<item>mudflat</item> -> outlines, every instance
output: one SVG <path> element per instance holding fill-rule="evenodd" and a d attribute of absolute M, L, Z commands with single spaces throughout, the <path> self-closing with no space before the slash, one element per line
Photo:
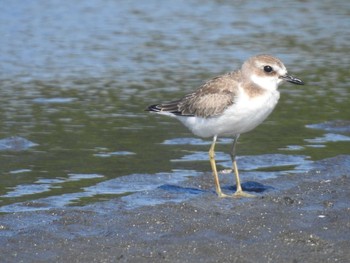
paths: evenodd
<path fill-rule="evenodd" d="M 0 262 L 350 262 L 350 166 L 350 156 L 341 155 L 336 157 L 315 162 L 315 169 L 303 174 L 292 174 L 264 180 L 264 185 L 274 187 L 261 193 L 256 193 L 256 198 L 242 199 L 227 198 L 219 199 L 213 191 L 212 176 L 208 173 L 198 177 L 191 177 L 175 187 L 160 187 L 153 191 L 134 193 L 127 196 L 82 207 L 69 207 L 62 209 L 4 214 L 0 215 Z M 165 201 L 159 204 L 131 207 L 129 201 L 156 197 Z M 227 175 L 221 175 L 224 186 L 232 179 Z M 187 195 L 187 198 L 176 202 L 176 196 Z M 226 192 L 232 189 L 224 188 Z"/>

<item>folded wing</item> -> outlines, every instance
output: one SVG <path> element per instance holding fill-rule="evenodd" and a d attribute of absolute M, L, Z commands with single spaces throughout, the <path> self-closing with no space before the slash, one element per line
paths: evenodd
<path fill-rule="evenodd" d="M 182 99 L 166 103 L 149 106 L 147 110 L 149 111 L 161 113 L 161 112 L 173 114 L 179 116 L 197 116 L 206 118 L 215 116 L 220 114 L 228 107 L 234 103 L 235 95 L 237 93 L 238 85 L 238 73 L 227 73 L 229 74 L 222 75 L 212 79 L 207 82 L 194 92 L 183 97 Z"/>

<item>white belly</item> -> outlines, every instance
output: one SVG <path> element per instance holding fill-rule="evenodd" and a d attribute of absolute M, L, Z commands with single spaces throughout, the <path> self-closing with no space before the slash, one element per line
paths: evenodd
<path fill-rule="evenodd" d="M 251 98 L 244 94 L 239 97 L 234 104 L 225 110 L 221 115 L 209 118 L 195 117 L 186 117 L 178 116 L 177 118 L 196 135 L 202 137 L 213 137 L 214 135 L 221 136 L 233 136 L 250 131 L 263 122 L 274 109 L 279 99 L 279 92 L 275 90 L 256 97 Z"/>

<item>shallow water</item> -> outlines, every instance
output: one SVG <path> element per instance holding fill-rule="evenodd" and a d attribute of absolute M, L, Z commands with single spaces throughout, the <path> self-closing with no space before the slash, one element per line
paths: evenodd
<path fill-rule="evenodd" d="M 312 170 L 314 161 L 349 153 L 350 139 L 349 77 L 348 70 L 349 36 L 348 31 L 350 6 L 348 2 L 311 1 L 290 3 L 283 1 L 258 3 L 251 1 L 184 1 L 164 2 L 155 0 L 139 3 L 90 0 L 74 2 L 46 1 L 7 1 L 3 4 L 0 25 L 1 40 L 0 45 L 0 98 L 1 144 L 6 148 L 0 148 L 0 212 L 46 209 L 71 205 L 83 205 L 118 197 L 128 196 L 129 202 L 144 202 L 130 198 L 134 192 L 149 191 L 158 187 L 179 185 L 190 176 L 210 176 L 210 167 L 206 156 L 211 141 L 195 137 L 175 120 L 149 114 L 143 111 L 147 105 L 177 98 L 199 86 L 204 80 L 238 67 L 247 57 L 259 53 L 272 53 L 284 61 L 290 73 L 302 79 L 308 85 L 302 86 L 285 85 L 281 87 L 282 96 L 276 110 L 259 128 L 241 137 L 238 145 L 239 163 L 243 181 L 251 180 L 261 182 L 266 178 Z M 217 158 L 220 169 L 230 169 L 229 151 L 231 140 L 221 137 L 217 149 Z M 14 138 L 24 139 L 19 146 Z M 151 200 L 154 204 L 163 200 Z M 176 188 L 163 187 L 171 191 Z"/>

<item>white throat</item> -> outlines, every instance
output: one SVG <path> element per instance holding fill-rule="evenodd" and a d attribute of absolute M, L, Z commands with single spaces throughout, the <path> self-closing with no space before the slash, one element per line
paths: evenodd
<path fill-rule="evenodd" d="M 254 74 L 252 75 L 251 76 L 251 81 L 262 88 L 266 90 L 272 91 L 277 90 L 278 86 L 283 80 L 275 77 L 259 76 L 258 76 Z"/>

